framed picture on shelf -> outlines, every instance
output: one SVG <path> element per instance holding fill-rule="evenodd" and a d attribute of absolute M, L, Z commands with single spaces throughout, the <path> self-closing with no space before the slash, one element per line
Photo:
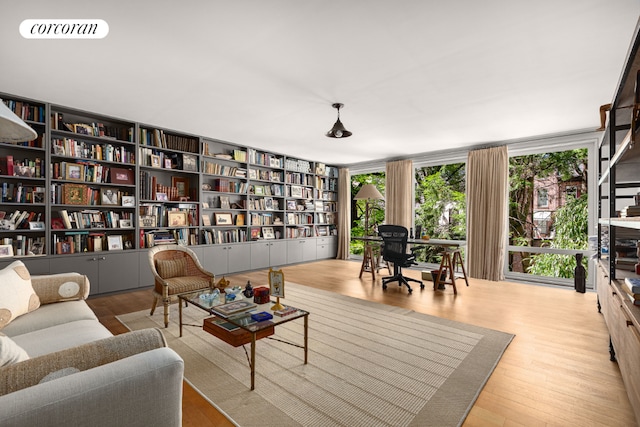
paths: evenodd
<path fill-rule="evenodd" d="M 302 187 L 292 185 L 291 188 L 291 197 L 295 197 L 300 198 L 304 197 L 302 195 L 303 191 Z"/>
<path fill-rule="evenodd" d="M 94 221 L 96 222 L 91 222 L 91 228 L 98 229 L 104 229 L 105 227 L 105 223 L 102 221 Z"/>
<path fill-rule="evenodd" d="M 123 250 L 123 242 L 122 235 L 108 235 L 107 238 L 108 246 L 108 250 Z"/>
<path fill-rule="evenodd" d="M 161 168 L 161 164 L 160 157 L 159 155 L 150 155 L 150 162 L 152 167 L 157 168 Z"/>
<path fill-rule="evenodd" d="M 140 226 L 145 227 L 155 227 L 157 224 L 156 216 L 154 215 L 145 215 L 139 217 L 139 222 Z"/>
<path fill-rule="evenodd" d="M 251 228 L 251 240 L 259 240 L 260 238 L 260 233 L 261 231 L 259 227 L 253 227 L 255 228 Z"/>
<path fill-rule="evenodd" d="M 164 168 L 168 169 L 172 169 L 172 162 L 170 158 L 165 158 L 164 161 Z"/>
<path fill-rule="evenodd" d="M 168 215 L 168 225 L 172 227 L 183 227 L 188 225 L 188 217 L 187 212 L 183 211 L 169 211 L 167 215 Z"/>
<path fill-rule="evenodd" d="M 73 244 L 69 241 L 60 241 L 56 243 L 56 253 L 59 254 L 69 254 L 74 253 L 74 248 Z"/>
<path fill-rule="evenodd" d="M 123 195 L 121 198 L 123 208 L 124 207 L 131 207 L 135 206 L 135 196 L 133 196 Z"/>
<path fill-rule="evenodd" d="M 262 230 L 262 234 L 264 239 L 274 239 L 275 237 L 274 231 L 273 227 L 263 227 Z"/>
<path fill-rule="evenodd" d="M 197 156 L 193 155 L 185 154 L 183 154 L 183 170 L 197 172 L 198 168 L 197 167 Z"/>
<path fill-rule="evenodd" d="M 63 204 L 80 205 L 87 205 L 87 194 L 86 189 L 88 188 L 84 185 L 70 184 L 63 184 Z"/>
<path fill-rule="evenodd" d="M 32 230 L 44 230 L 45 228 L 45 223 L 40 221 L 36 221 L 38 222 L 29 222 L 29 229 Z"/>
<path fill-rule="evenodd" d="M 223 209 L 230 209 L 230 204 L 229 197 L 227 196 L 220 196 L 220 208 Z"/>
<path fill-rule="evenodd" d="M 202 208 L 205 209 L 209 209 L 209 203 L 207 202 L 202 202 Z"/>
<path fill-rule="evenodd" d="M 6 245 L 0 245 L 0 257 L 9 257 L 13 256 L 13 249 L 12 245 L 8 244 Z"/>
<path fill-rule="evenodd" d="M 108 188 L 101 188 L 100 192 L 101 198 L 101 205 L 120 205 L 119 194 L 118 189 Z"/>
<path fill-rule="evenodd" d="M 287 210 L 297 210 L 296 203 L 294 200 L 287 200 Z"/>
<path fill-rule="evenodd" d="M 274 201 L 272 197 L 265 197 L 264 199 L 265 205 L 265 209 L 268 210 L 274 210 Z"/>
<path fill-rule="evenodd" d="M 232 218 L 232 214 L 230 213 L 216 213 L 214 214 L 215 220 L 215 224 L 218 225 L 232 225 L 233 223 Z"/>
<path fill-rule="evenodd" d="M 253 169 L 249 169 L 248 174 L 249 179 L 253 179 L 253 180 L 257 179 L 257 170 Z"/>
<path fill-rule="evenodd" d="M 207 214 L 203 214 L 202 217 L 202 222 L 203 226 L 211 226 L 211 219 L 209 215 Z"/>
<path fill-rule="evenodd" d="M 189 179 L 185 177 L 171 176 L 171 186 L 177 188 L 177 197 L 189 197 Z"/>
<path fill-rule="evenodd" d="M 121 168 L 117 168 L 111 167 L 109 171 L 109 178 L 110 183 L 119 184 L 134 185 L 134 179 L 133 170 L 129 169 Z"/>
<path fill-rule="evenodd" d="M 83 165 L 78 164 L 74 163 L 67 163 L 66 165 L 65 176 L 67 180 L 78 181 L 84 181 L 84 169 Z"/>
<path fill-rule="evenodd" d="M 120 219 L 119 222 L 119 228 L 132 228 L 132 220 L 130 219 Z"/>
<path fill-rule="evenodd" d="M 264 195 L 264 187 L 260 185 L 256 185 L 258 186 L 254 186 L 254 194 L 259 195 Z"/>
<path fill-rule="evenodd" d="M 45 192 L 43 191 L 35 191 L 31 194 L 33 194 L 32 198 L 32 202 L 35 204 L 38 204 L 45 203 Z"/>
<path fill-rule="evenodd" d="M 168 197 L 166 193 L 156 193 L 156 200 L 159 201 L 168 201 Z"/>

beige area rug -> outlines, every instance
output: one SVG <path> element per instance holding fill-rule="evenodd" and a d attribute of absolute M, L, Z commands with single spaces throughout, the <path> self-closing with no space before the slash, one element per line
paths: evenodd
<path fill-rule="evenodd" d="M 185 378 L 198 390 L 240 426 L 453 426 L 461 424 L 514 335 L 438 318 L 395 307 L 344 296 L 287 282 L 285 303 L 309 311 L 309 364 L 303 365 L 303 350 L 271 339 L 258 340 L 256 362 L 256 389 L 250 392 L 250 371 L 243 347 L 234 348 L 197 327 L 185 327 L 182 338 L 178 338 L 177 309 L 172 305 L 172 320 L 168 328 L 163 330 L 169 344 L 185 361 Z M 161 310 L 149 318 L 148 310 L 119 316 L 119 320 L 131 330 L 163 326 Z M 274 337 L 303 344 L 303 318 L 277 326 Z M 206 313 L 191 305 L 184 310 L 185 322 L 201 325 Z"/>

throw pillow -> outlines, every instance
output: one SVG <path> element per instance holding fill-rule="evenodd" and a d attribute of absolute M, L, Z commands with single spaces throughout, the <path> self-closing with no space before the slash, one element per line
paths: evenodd
<path fill-rule="evenodd" d="M 9 337 L 1 333 L 0 334 L 0 367 L 6 366 L 23 361 L 29 359 L 29 357 L 25 350 L 23 349 L 17 344 Z"/>
<path fill-rule="evenodd" d="M 40 306 L 40 301 L 32 286 L 31 277 L 25 265 L 20 261 L 15 261 L 0 271 L 0 328 L 4 327 L 17 317 L 35 310 Z"/>
<path fill-rule="evenodd" d="M 140 353 L 167 346 L 162 332 L 156 328 L 150 328 L 122 334 L 52 353 L 29 359 L 21 363 L 0 368 L 0 396 L 55 379 L 104 365 Z"/>
<path fill-rule="evenodd" d="M 169 279 L 167 278 L 186 276 L 186 259 L 182 258 L 167 260 L 159 260 L 156 262 L 158 273 L 163 279 Z"/>

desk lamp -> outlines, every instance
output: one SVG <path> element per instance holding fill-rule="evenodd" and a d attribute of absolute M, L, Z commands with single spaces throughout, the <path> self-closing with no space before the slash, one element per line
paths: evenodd
<path fill-rule="evenodd" d="M 371 213 L 374 206 L 370 201 L 375 200 L 384 200 L 384 197 L 379 191 L 373 184 L 367 184 L 362 187 L 354 198 L 356 200 L 365 200 L 365 235 L 369 236 L 370 235 L 369 225 Z"/>
<path fill-rule="evenodd" d="M 34 140 L 38 136 L 36 132 L 23 121 L 7 107 L 0 98 L 0 142 L 14 143 Z"/>

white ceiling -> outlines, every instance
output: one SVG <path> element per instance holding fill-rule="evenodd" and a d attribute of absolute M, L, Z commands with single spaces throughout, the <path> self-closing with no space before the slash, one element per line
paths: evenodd
<path fill-rule="evenodd" d="M 599 127 L 598 107 L 611 101 L 640 11 L 638 0 L 370 0 L 366 1 L 310 0 L 206 0 L 160 1 L 0 0 L 0 91 L 67 106 L 333 164 L 345 164 L 476 145 L 485 143 Z M 18 28 L 24 18 L 101 18 L 109 24 L 109 35 L 103 40 L 34 40 L 21 38 Z M 353 136 L 343 140 L 324 137 L 337 118 L 331 103 L 344 102 L 340 119 Z"/>

